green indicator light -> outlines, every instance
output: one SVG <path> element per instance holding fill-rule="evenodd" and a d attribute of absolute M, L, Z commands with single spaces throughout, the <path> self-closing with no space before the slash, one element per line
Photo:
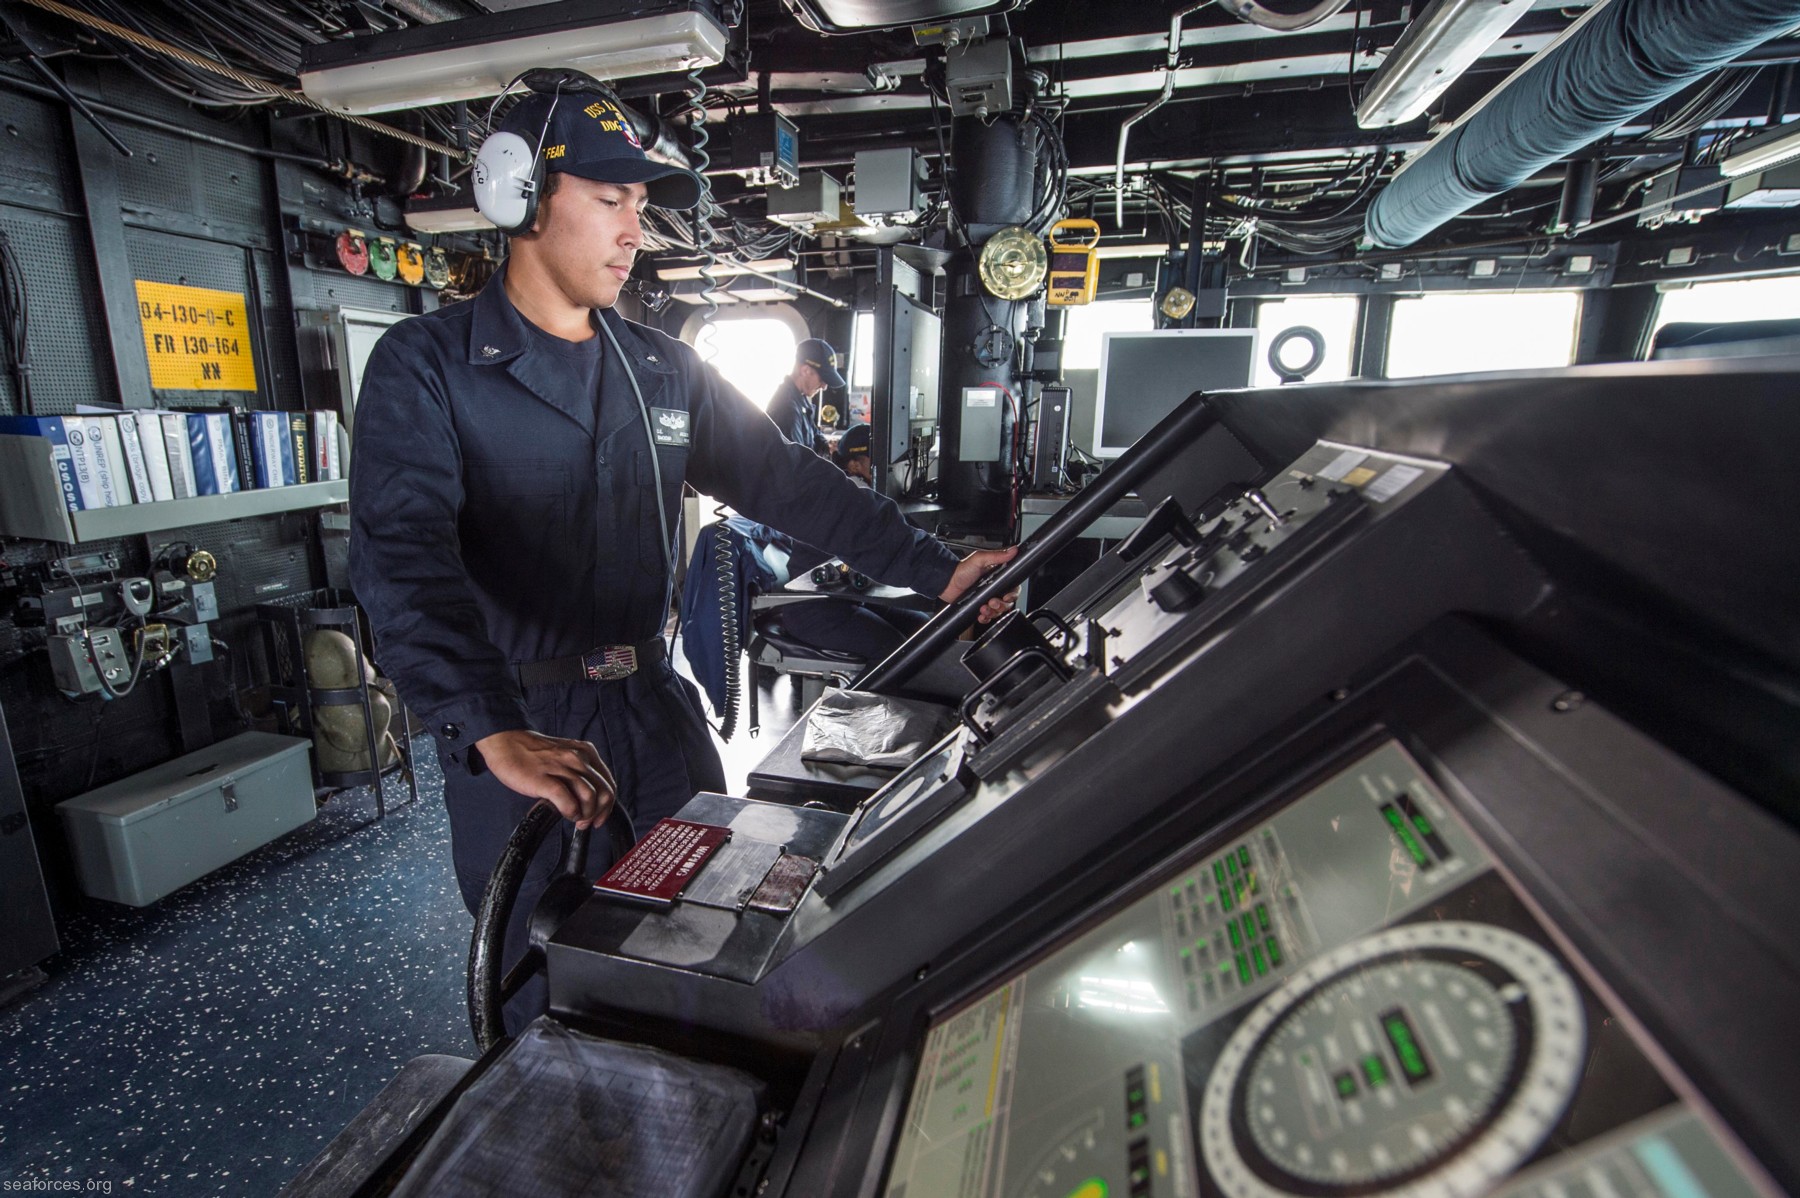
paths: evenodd
<path fill-rule="evenodd" d="M 1266 905 L 1259 903 L 1256 908 L 1255 913 L 1260 927 L 1265 931 L 1269 929 L 1270 925 L 1270 920 Z"/>
<path fill-rule="evenodd" d="M 1222 909 L 1226 911 L 1232 910 L 1233 906 L 1232 896 L 1229 890 L 1224 889 L 1220 889 L 1218 893 Z"/>
<path fill-rule="evenodd" d="M 1244 878 L 1240 878 L 1234 879 L 1233 890 L 1236 900 L 1241 903 L 1243 898 L 1245 887 Z"/>
<path fill-rule="evenodd" d="M 1191 949 L 1184 947 L 1179 952 L 1181 959 L 1186 960 L 1191 957 Z"/>
<path fill-rule="evenodd" d="M 1226 875 L 1224 865 L 1222 861 L 1214 861 L 1213 870 L 1217 882 L 1220 886 L 1224 886 Z"/>
<path fill-rule="evenodd" d="M 1347 1099 L 1355 1096 L 1358 1087 L 1354 1075 L 1350 1072 L 1346 1071 L 1335 1075 L 1334 1084 L 1339 1097 Z"/>
<path fill-rule="evenodd" d="M 1247 845 L 1238 847 L 1237 854 L 1240 863 L 1247 869 L 1250 864 L 1250 853 Z"/>
<path fill-rule="evenodd" d="M 1428 1080 L 1432 1075 L 1432 1071 L 1403 1008 L 1395 1008 L 1380 1016 L 1380 1023 L 1409 1083 L 1415 1084 Z"/>
<path fill-rule="evenodd" d="M 1186 889 L 1191 892 L 1197 889 L 1197 878 L 1189 878 L 1186 882 Z"/>
<path fill-rule="evenodd" d="M 1228 978 L 1232 972 L 1231 965 L 1227 962 L 1222 962 L 1219 968 L 1219 974 L 1221 978 Z"/>
<path fill-rule="evenodd" d="M 1278 967 L 1282 964 L 1282 952 L 1277 941 L 1273 936 L 1265 940 L 1265 944 L 1271 966 Z"/>
<path fill-rule="evenodd" d="M 1251 950 L 1256 973 L 1259 977 L 1265 975 L 1267 971 L 1267 967 L 1262 947 L 1258 945 L 1253 945 Z"/>
<path fill-rule="evenodd" d="M 1239 979 L 1242 984 L 1248 984 L 1251 979 L 1251 967 L 1245 954 L 1239 951 L 1235 958 Z"/>
<path fill-rule="evenodd" d="M 1234 922 L 1228 926 L 1229 935 L 1233 948 L 1238 948 L 1242 946 L 1242 940 L 1238 925 Z"/>
<path fill-rule="evenodd" d="M 1259 883 L 1257 874 L 1252 870 L 1248 875 L 1249 887 L 1250 893 L 1255 894 L 1259 892 Z"/>
<path fill-rule="evenodd" d="M 1381 809 L 1383 815 L 1390 824 L 1403 846 L 1419 867 L 1426 868 L 1433 863 L 1399 812 L 1390 805 L 1384 805 Z"/>
<path fill-rule="evenodd" d="M 1389 1079 L 1385 1064 L 1378 1055 L 1371 1054 L 1364 1057 L 1361 1062 L 1361 1067 L 1367 1084 L 1372 1090 L 1388 1084 Z"/>
<path fill-rule="evenodd" d="M 1210 907 L 1214 902 L 1214 896 L 1209 893 L 1204 896 L 1205 905 Z"/>
<path fill-rule="evenodd" d="M 1422 836 L 1431 836 L 1434 830 L 1427 816 L 1423 813 L 1415 810 L 1410 816 L 1412 824 Z"/>
<path fill-rule="evenodd" d="M 1178 886 L 1171 889 L 1171 896 L 1173 899 L 1180 900 L 1182 892 L 1181 888 Z"/>
<path fill-rule="evenodd" d="M 1254 938 L 1256 934 L 1256 930 L 1253 917 L 1251 913 L 1245 913 L 1242 917 L 1240 923 L 1246 937 Z"/>
<path fill-rule="evenodd" d="M 1236 858 L 1231 856 L 1227 856 L 1226 861 L 1227 868 L 1230 874 L 1236 876 L 1239 872 L 1239 864 Z"/>

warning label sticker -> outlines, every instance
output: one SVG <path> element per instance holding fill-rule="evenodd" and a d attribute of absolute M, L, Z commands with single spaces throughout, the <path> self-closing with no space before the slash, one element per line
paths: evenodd
<path fill-rule="evenodd" d="M 240 293 L 134 280 L 153 390 L 200 390 L 257 391 L 246 296 Z"/>

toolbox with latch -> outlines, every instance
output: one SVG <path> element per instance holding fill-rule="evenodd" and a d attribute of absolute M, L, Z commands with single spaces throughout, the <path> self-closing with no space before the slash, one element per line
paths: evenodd
<path fill-rule="evenodd" d="M 307 740 L 261 732 L 247 732 L 63 802 L 57 808 L 70 841 L 82 890 L 90 896 L 134 906 L 145 906 L 310 821 L 316 812 Z"/>

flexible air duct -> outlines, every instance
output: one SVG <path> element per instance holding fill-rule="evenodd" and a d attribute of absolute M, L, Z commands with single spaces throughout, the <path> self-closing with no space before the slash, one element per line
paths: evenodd
<path fill-rule="evenodd" d="M 1613 0 L 1590 11 L 1563 39 L 1511 77 L 1472 114 L 1421 152 L 1373 201 L 1366 216 L 1366 238 L 1378 247 L 1405 247 L 1479 203 L 1519 185 L 1537 171 L 1585 147 L 1701 77 L 1800 24 L 1800 0 Z"/>

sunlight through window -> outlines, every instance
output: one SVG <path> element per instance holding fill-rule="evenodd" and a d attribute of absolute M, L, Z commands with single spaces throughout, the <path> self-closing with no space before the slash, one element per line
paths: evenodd
<path fill-rule="evenodd" d="M 1577 292 L 1567 291 L 1432 295 L 1395 301 L 1388 351 L 1387 374 L 1389 378 L 1568 366 L 1573 360 L 1580 302 Z"/>
<path fill-rule="evenodd" d="M 720 374 L 760 407 L 765 408 L 781 380 L 793 370 L 797 342 L 788 325 L 779 320 L 767 318 L 718 319 L 701 327 L 695 339 L 695 348 Z"/>

